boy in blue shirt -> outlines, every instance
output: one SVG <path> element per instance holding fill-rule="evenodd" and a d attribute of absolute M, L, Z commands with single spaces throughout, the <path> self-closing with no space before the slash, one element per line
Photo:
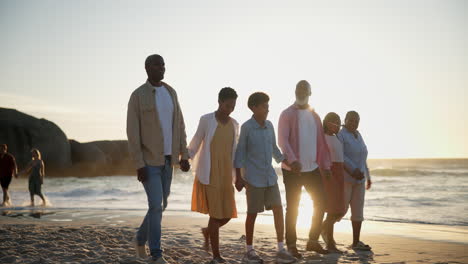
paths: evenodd
<path fill-rule="evenodd" d="M 247 121 L 242 125 L 239 140 L 236 151 L 234 165 L 236 168 L 236 187 L 239 192 L 244 187 L 246 187 L 247 203 L 247 216 L 245 224 L 246 232 L 246 253 L 243 259 L 243 263 L 263 263 L 263 260 L 258 256 L 253 248 L 253 239 L 254 227 L 257 214 L 265 210 L 273 210 L 275 227 L 276 231 L 278 244 L 277 263 L 293 263 L 297 261 L 284 247 L 284 224 L 282 204 L 280 193 L 277 182 L 277 176 L 272 165 L 272 159 L 274 156 L 276 163 L 287 162 L 276 144 L 274 128 L 270 121 L 266 120 L 269 112 L 269 98 L 267 94 L 260 92 L 256 92 L 249 97 L 248 102 L 248 106 L 253 113 L 252 118 Z M 245 179 L 241 178 L 240 168 L 245 168 Z"/>

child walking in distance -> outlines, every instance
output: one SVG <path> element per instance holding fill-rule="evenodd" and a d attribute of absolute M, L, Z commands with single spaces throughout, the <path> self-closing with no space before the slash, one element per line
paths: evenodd
<path fill-rule="evenodd" d="M 188 150 L 194 166 L 195 179 L 193 184 L 192 201 L 191 210 L 209 215 L 208 227 L 201 229 L 205 240 L 204 247 L 208 250 L 210 240 L 213 257 L 210 264 L 227 263 L 222 257 L 219 250 L 219 229 L 230 221 L 230 219 L 237 217 L 233 183 L 235 178 L 235 172 L 233 168 L 233 159 L 235 152 L 239 130 L 238 122 L 229 116 L 235 109 L 237 94 L 234 89 L 227 87 L 219 91 L 218 100 L 218 109 L 214 112 L 201 116 L 197 130 L 189 145 Z"/>
<path fill-rule="evenodd" d="M 263 263 L 263 260 L 257 255 L 253 245 L 253 238 L 255 221 L 258 213 L 268 210 L 273 210 L 275 227 L 278 245 L 277 257 L 277 263 L 293 263 L 297 261 L 284 247 L 284 222 L 281 198 L 277 182 L 277 176 L 272 166 L 272 157 L 278 163 L 286 161 L 276 144 L 275 134 L 273 126 L 271 122 L 267 120 L 269 109 L 269 98 L 267 94 L 260 92 L 256 92 L 249 97 L 248 102 L 248 106 L 253 113 L 252 118 L 247 121 L 242 125 L 234 162 L 236 169 L 236 187 L 239 191 L 246 186 L 247 204 L 247 216 L 245 224 L 246 234 L 246 252 L 243 258 L 243 263 Z M 245 169 L 245 181 L 241 177 L 241 168 Z"/>
<path fill-rule="evenodd" d="M 335 112 L 330 112 L 325 117 L 323 121 L 323 126 L 325 137 L 330 153 L 332 162 L 331 171 L 331 177 L 325 178 L 323 181 L 327 197 L 326 208 L 327 216 L 322 225 L 322 230 L 321 235 L 327 246 L 327 251 L 340 253 L 336 246 L 336 243 L 333 236 L 334 228 L 334 224 L 342 218 L 346 211 L 344 196 L 344 166 L 343 147 L 336 135 L 339 131 L 341 122 L 340 118 Z"/>
<path fill-rule="evenodd" d="M 41 158 L 41 154 L 39 150 L 35 148 L 31 150 L 32 159 L 24 170 L 19 173 L 20 174 L 26 173 L 30 173 L 29 178 L 29 189 L 31 201 L 31 206 L 35 206 L 34 199 L 34 195 L 38 195 L 42 199 L 44 207 L 46 204 L 46 200 L 42 192 L 42 186 L 45 175 L 45 168 L 44 163 Z"/>

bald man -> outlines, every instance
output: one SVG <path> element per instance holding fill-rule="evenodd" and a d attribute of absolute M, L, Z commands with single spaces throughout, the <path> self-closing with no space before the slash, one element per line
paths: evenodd
<path fill-rule="evenodd" d="M 309 235 L 309 239 L 306 246 L 306 251 L 314 251 L 321 254 L 329 253 L 317 242 L 321 232 L 321 226 L 324 214 L 325 204 L 325 193 L 322 181 L 322 173 L 325 177 L 330 174 L 331 159 L 326 143 L 321 120 L 319 116 L 309 104 L 309 99 L 312 93 L 310 84 L 304 80 L 300 80 L 295 87 L 296 102 L 282 112 L 279 120 L 278 133 L 278 144 L 284 154 L 291 165 L 282 164 L 283 179 L 285 187 L 287 204 L 285 225 L 286 227 L 286 244 L 291 254 L 297 258 L 303 257 L 298 251 L 296 243 L 297 239 L 296 230 L 299 203 L 301 197 L 302 187 L 304 187 L 313 201 L 314 211 Z"/>

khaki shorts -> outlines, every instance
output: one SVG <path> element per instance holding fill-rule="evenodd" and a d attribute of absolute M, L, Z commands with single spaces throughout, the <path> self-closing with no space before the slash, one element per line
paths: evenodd
<path fill-rule="evenodd" d="M 363 221 L 364 219 L 363 213 L 364 209 L 365 189 L 365 182 L 357 183 L 352 183 L 345 181 L 344 184 L 344 194 L 346 209 L 347 212 L 350 205 L 351 209 L 351 221 Z"/>
<path fill-rule="evenodd" d="M 278 184 L 273 185 L 268 187 L 256 187 L 249 184 L 246 185 L 247 207 L 247 214 L 254 214 L 262 212 L 266 209 L 267 210 L 271 210 L 277 206 L 282 206 L 281 196 L 279 189 Z"/>

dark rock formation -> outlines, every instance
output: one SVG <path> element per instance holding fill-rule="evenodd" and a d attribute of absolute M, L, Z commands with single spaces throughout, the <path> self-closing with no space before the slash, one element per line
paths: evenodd
<path fill-rule="evenodd" d="M 117 175 L 131 175 L 135 174 L 135 170 L 129 154 L 127 141 L 123 140 L 111 141 L 100 141 L 81 143 L 74 140 L 68 140 L 64 132 L 56 124 L 44 119 L 39 119 L 12 109 L 0 108 L 0 144 L 5 143 L 8 145 L 8 151 L 15 156 L 20 169 L 24 168 L 31 159 L 31 148 L 39 148 L 46 167 L 46 176 L 75 176 L 79 177 L 94 176 Z"/>
<path fill-rule="evenodd" d="M 0 108 L 0 144 L 5 142 L 8 146 L 8 151 L 14 155 L 20 168 L 23 168 L 31 159 L 31 149 L 36 148 L 40 150 L 43 159 L 46 165 L 46 169 L 51 172 L 55 170 L 61 170 L 72 166 L 70 145 L 64 132 L 56 124 L 44 119 L 39 119 L 12 109 Z"/>
<path fill-rule="evenodd" d="M 127 141 L 122 140 L 118 141 L 99 141 L 84 143 L 80 143 L 71 139 L 70 142 L 72 152 L 73 168 L 66 174 L 69 174 L 73 172 L 74 176 L 89 176 L 112 175 L 127 175 L 135 173 L 129 154 Z"/>

